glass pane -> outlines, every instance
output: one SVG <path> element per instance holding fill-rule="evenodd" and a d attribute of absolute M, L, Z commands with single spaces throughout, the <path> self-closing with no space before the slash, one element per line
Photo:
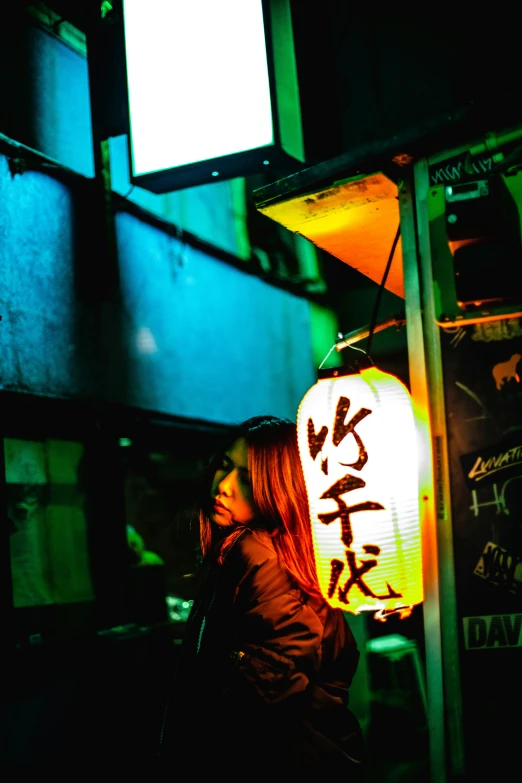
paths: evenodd
<path fill-rule="evenodd" d="M 138 567 L 163 563 L 164 570 L 166 598 L 170 619 L 177 622 L 186 620 L 196 589 L 197 554 L 199 537 L 199 526 L 197 516 L 193 512 L 197 485 L 205 466 L 204 460 L 186 453 L 182 456 L 167 449 L 156 449 L 122 439 L 122 454 L 125 466 L 125 499 L 128 543 L 131 550 L 131 562 Z"/>
<path fill-rule="evenodd" d="M 83 461 L 83 445 L 77 442 L 58 440 L 33 441 L 17 439 L 4 439 L 12 582 L 14 607 L 23 607 L 73 603 L 93 600 L 94 594 L 90 574 L 86 522 L 83 505 L 83 490 L 81 476 Z"/>

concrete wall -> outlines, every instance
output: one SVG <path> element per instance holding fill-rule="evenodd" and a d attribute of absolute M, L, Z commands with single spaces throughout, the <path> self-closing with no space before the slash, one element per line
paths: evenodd
<path fill-rule="evenodd" d="M 315 379 L 311 334 L 313 314 L 308 300 L 273 286 L 213 256 L 187 245 L 182 232 L 189 231 L 248 265 L 249 248 L 241 181 L 224 182 L 160 196 L 129 187 L 125 137 L 111 138 L 109 146 L 112 188 L 179 229 L 177 237 L 123 211 L 115 215 L 117 286 L 110 295 L 84 299 L 80 282 L 89 274 L 92 290 L 104 290 L 103 268 L 95 267 L 96 246 L 90 247 L 90 210 L 88 190 L 94 172 L 87 65 L 80 45 L 76 49 L 35 26 L 24 24 L 7 26 L 0 35 L 1 64 L 10 77 L 0 91 L 0 134 L 47 155 L 59 164 L 13 174 L 9 167 L 9 142 L 0 163 L 0 389 L 61 397 L 90 397 L 185 417 L 227 423 L 258 413 L 269 412 L 294 418 L 301 398 Z M 80 176 L 62 177 L 61 165 Z M 336 337 L 334 332 L 326 338 L 325 352 Z"/>

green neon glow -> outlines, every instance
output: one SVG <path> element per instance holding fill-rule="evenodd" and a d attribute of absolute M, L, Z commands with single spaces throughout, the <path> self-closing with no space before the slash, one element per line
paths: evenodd
<path fill-rule="evenodd" d="M 383 653 L 392 652 L 405 649 L 411 649 L 415 643 L 403 636 L 398 634 L 390 634 L 390 635 L 374 638 L 367 641 L 366 646 L 367 651 L 372 652 Z"/>
<path fill-rule="evenodd" d="M 100 11 L 101 13 L 101 18 L 103 19 L 113 10 L 112 3 L 107 0 L 103 0 L 105 1 L 101 3 Z"/>
<path fill-rule="evenodd" d="M 333 311 L 313 302 L 310 302 L 311 335 L 313 363 L 316 369 L 320 366 L 336 341 L 338 326 L 338 322 L 337 317 Z M 325 368 L 334 367 L 342 363 L 337 352 L 333 351 L 324 365 Z"/>
<path fill-rule="evenodd" d="M 261 0 L 193 0 L 189 2 L 177 0 L 123 0 L 130 120 L 133 151 L 133 173 L 137 175 L 176 167 L 270 145 L 274 140 L 266 49 Z"/>

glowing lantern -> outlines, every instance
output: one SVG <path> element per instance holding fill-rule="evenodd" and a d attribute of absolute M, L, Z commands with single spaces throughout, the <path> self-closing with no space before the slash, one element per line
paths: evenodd
<path fill-rule="evenodd" d="M 305 395 L 300 404 L 297 419 L 299 449 L 307 489 L 317 570 L 322 594 L 331 605 L 356 615 L 365 610 L 376 611 L 376 618 L 383 619 L 393 611 L 407 617 L 414 606 L 423 600 L 417 447 L 416 427 L 409 392 L 398 378 L 372 366 L 350 376 L 341 370 L 328 371 L 334 377 L 322 377 Z"/>

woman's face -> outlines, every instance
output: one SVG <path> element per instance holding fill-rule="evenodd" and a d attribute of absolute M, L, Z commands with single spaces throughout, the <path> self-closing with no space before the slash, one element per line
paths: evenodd
<path fill-rule="evenodd" d="M 235 525 L 245 525 L 254 519 L 256 512 L 253 500 L 248 467 L 248 447 L 244 438 L 239 438 L 224 453 L 222 460 L 215 473 L 212 483 L 211 495 L 214 502 L 211 511 L 211 519 L 221 527 L 231 527 Z"/>

